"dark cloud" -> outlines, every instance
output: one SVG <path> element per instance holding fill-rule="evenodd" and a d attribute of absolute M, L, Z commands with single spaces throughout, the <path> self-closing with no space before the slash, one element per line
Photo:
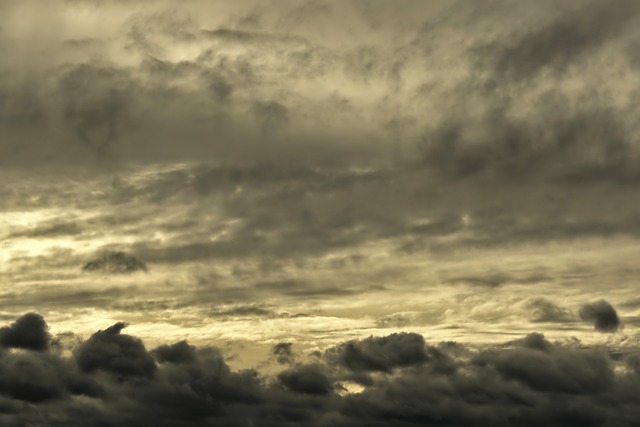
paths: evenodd
<path fill-rule="evenodd" d="M 423 363 L 427 361 L 429 357 L 427 353 L 425 342 L 423 336 L 413 333 L 397 333 L 383 337 L 371 337 L 357 341 L 351 341 L 341 345 L 333 350 L 338 362 L 353 371 L 375 371 L 388 372 L 397 367 L 404 367 Z"/>
<path fill-rule="evenodd" d="M 565 308 L 559 306 L 545 298 L 537 298 L 528 302 L 527 306 L 533 310 L 530 322 L 557 322 L 562 323 L 574 321 L 575 319 L 571 312 Z"/>
<path fill-rule="evenodd" d="M 9 348 L 19 348 L 38 351 L 44 351 L 48 349 L 51 339 L 46 322 L 42 316 L 36 313 L 27 313 L 19 318 L 9 326 L 0 328 L 0 345 Z"/>
<path fill-rule="evenodd" d="M 97 370 L 102 370 L 125 378 L 132 377 L 152 377 L 157 369 L 155 361 L 145 348 L 141 340 L 132 336 L 121 334 L 121 330 L 127 326 L 123 323 L 117 323 L 107 329 L 96 332 L 85 342 L 80 345 L 74 352 L 78 365 L 82 371 L 89 372 Z"/>
<path fill-rule="evenodd" d="M 496 45 L 494 55 L 488 54 L 497 74 L 512 79 L 521 79 L 530 78 L 546 69 L 554 71 L 563 71 L 586 55 L 604 46 L 607 42 L 623 33 L 637 18 L 638 4 L 632 0 L 623 0 L 607 1 L 598 0 L 579 3 L 573 10 L 563 10 L 559 16 L 547 24 L 532 28 L 506 46 L 498 48 Z"/>
<path fill-rule="evenodd" d="M 618 330 L 621 325 L 621 323 L 617 313 L 613 306 L 604 300 L 601 300 L 593 303 L 586 304 L 580 308 L 579 313 L 582 320 L 593 323 L 595 329 L 601 332 L 614 332 Z"/>
<path fill-rule="evenodd" d="M 145 263 L 133 256 L 124 252 L 108 252 L 100 257 L 85 264 L 82 269 L 87 272 L 96 272 L 108 274 L 128 274 L 140 271 L 146 272 L 148 269 Z"/>
<path fill-rule="evenodd" d="M 612 181 L 620 183 L 634 182 L 638 179 L 637 166 L 630 156 L 635 151 L 630 141 L 632 137 L 622 118 L 613 108 L 588 100 L 572 99 L 557 93 L 547 92 L 535 99 L 532 106 L 533 111 L 525 117 L 510 117 L 511 111 L 498 100 L 488 98 L 489 111 L 479 114 L 471 112 L 470 117 L 450 117 L 427 134 L 421 147 L 425 166 L 451 178 L 463 178 L 483 176 L 507 178 L 521 182 L 531 180 L 550 180 L 562 183 Z"/>
<path fill-rule="evenodd" d="M 333 341 L 337 336 L 360 337 L 375 325 L 385 329 L 423 323 L 453 337 L 473 335 L 473 340 L 513 333 L 510 327 L 550 327 L 557 334 L 582 334 L 568 309 L 603 283 L 632 283 L 637 271 L 616 269 L 633 259 L 633 240 L 640 236 L 636 191 L 639 175 L 636 32 L 638 6 L 631 0 L 513 2 L 493 0 L 482 6 L 461 2 L 402 1 L 216 2 L 69 0 L 42 1 L 0 2 L 0 227 L 4 230 L 1 279 L 5 320 L 17 309 L 39 307 L 70 322 L 123 310 L 127 320 L 162 320 L 187 329 L 215 322 L 215 337 L 234 338 L 237 327 L 294 322 L 293 315 L 278 308 L 302 307 L 319 313 L 254 345 L 292 340 L 298 353 L 285 341 L 264 355 L 270 373 L 232 370 L 219 350 L 172 342 L 148 352 L 139 338 L 121 334 L 123 324 L 35 352 L 34 340 L 0 347 L 0 425 L 105 426 L 266 426 L 571 425 L 612 427 L 638 424 L 640 409 L 633 331 L 595 349 L 573 341 L 553 343 L 538 333 L 500 345 L 427 344 L 421 335 L 407 332 L 344 342 Z M 580 314 L 602 331 L 619 328 L 618 316 L 595 303 Z M 155 277 L 79 275 L 78 268 L 88 260 L 85 270 L 115 274 L 147 270 L 141 260 L 159 265 Z M 91 250 L 118 250 L 115 241 L 127 242 L 134 256 L 113 252 L 92 260 Z M 451 292 L 459 309 L 450 309 L 424 292 Z M 14 325 L 0 329 L 1 340 L 20 341 Z M 566 264 L 589 264 L 581 276 L 566 274 Z M 551 266 L 546 274 L 531 273 L 530 262 Z M 470 287 L 443 290 L 442 283 L 465 283 Z M 611 298 L 621 301 L 630 290 L 617 288 Z M 357 323 L 364 329 L 343 330 Z"/>
<path fill-rule="evenodd" d="M 278 375 L 278 379 L 287 389 L 295 392 L 316 395 L 325 395 L 331 393 L 334 388 L 332 382 L 326 374 L 323 368 L 317 365 L 300 365 L 284 371 Z"/>
<path fill-rule="evenodd" d="M 196 348 L 183 340 L 174 344 L 168 345 L 163 345 L 158 347 L 151 352 L 152 354 L 159 362 L 163 363 L 167 362 L 176 364 L 181 363 L 189 363 L 196 360 Z"/>
<path fill-rule="evenodd" d="M 526 336 L 521 342 L 522 345 L 527 348 L 535 349 L 543 351 L 550 351 L 553 347 L 551 343 L 545 338 L 543 334 L 539 333 L 531 333 Z"/>
<path fill-rule="evenodd" d="M 474 363 L 487 364 L 494 367 L 505 378 L 518 381 L 535 390 L 546 392 L 553 392 L 587 394 L 599 393 L 605 391 L 611 384 L 614 378 L 611 364 L 605 353 L 593 350 L 580 352 L 572 349 L 554 348 L 539 335 L 530 335 L 523 340 L 523 345 L 526 349 L 516 349 L 505 352 L 490 352 L 479 354 Z"/>
<path fill-rule="evenodd" d="M 603 348 L 589 348 L 576 343 L 552 343 L 538 332 L 505 344 L 475 349 L 451 342 L 430 346 L 417 334 L 396 334 L 340 344 L 314 363 L 290 366 L 269 379 L 254 371 L 232 371 L 218 350 L 210 347 L 197 348 L 183 341 L 158 347 L 151 353 L 160 363 L 158 367 L 139 339 L 120 334 L 124 324 L 116 324 L 77 344 L 72 358 L 66 352 L 0 352 L 0 421 L 9 427 L 38 422 L 54 426 L 100 426 L 141 425 L 178 426 L 250 425 L 273 426 L 318 426 L 333 425 L 345 427 L 360 425 L 445 426 L 505 426 L 542 425 L 556 427 L 571 425 L 590 426 L 637 425 L 640 409 L 636 351 L 632 348 L 623 359 L 613 357 Z M 362 388 L 358 393 L 348 393 L 349 382 L 359 379 L 354 375 L 345 375 L 344 364 L 336 364 L 332 354 L 354 344 L 368 356 L 359 358 L 357 367 L 376 372 L 368 381 L 359 381 Z M 458 369 L 433 369 L 437 360 L 447 360 Z M 288 342 L 276 347 L 289 350 Z M 614 369 L 622 363 L 630 369 Z M 380 359 L 376 364 L 370 361 L 373 356 Z"/>
<path fill-rule="evenodd" d="M 41 402 L 61 397 L 66 392 L 56 359 L 27 354 L 0 356 L 0 394 L 19 400 L 30 402 Z"/>

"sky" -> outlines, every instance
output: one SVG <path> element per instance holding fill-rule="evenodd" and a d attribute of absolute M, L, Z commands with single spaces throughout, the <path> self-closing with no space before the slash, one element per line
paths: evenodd
<path fill-rule="evenodd" d="M 640 169 L 640 2 L 633 0 L 440 1 L 432 0 L 0 0 L 0 424 L 8 426 L 483 426 L 623 426 L 640 424 L 640 205 L 637 201 Z"/>

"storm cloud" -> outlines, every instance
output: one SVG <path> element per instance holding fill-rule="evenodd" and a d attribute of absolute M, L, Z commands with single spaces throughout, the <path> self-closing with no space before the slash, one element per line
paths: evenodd
<path fill-rule="evenodd" d="M 640 181 L 638 59 L 640 8 L 634 0 L 440 2 L 427 0 L 262 1 L 154 0 L 0 1 L 0 385 L 0 425 L 317 426 L 477 426 L 622 426 L 638 424 L 640 314 L 638 310 L 640 215 L 636 186 Z"/>
<path fill-rule="evenodd" d="M 51 338 L 48 330 L 48 326 L 42 316 L 36 313 L 27 313 L 19 318 L 11 325 L 0 328 L 0 346 L 11 348 L 19 348 L 38 351 L 45 351 L 49 346 Z"/>
<path fill-rule="evenodd" d="M 288 425 L 387 425 L 391 422 L 409 426 L 454 424 L 464 426 L 494 425 L 515 426 L 537 423 L 554 426 L 571 424 L 588 425 L 622 425 L 633 421 L 639 407 L 636 372 L 614 368 L 628 363 L 609 356 L 604 349 L 586 348 L 567 342 L 550 342 L 541 334 L 532 334 L 513 342 L 482 349 L 471 349 L 450 342 L 431 346 L 459 366 L 459 370 L 433 371 L 429 357 L 413 358 L 411 363 L 396 364 L 394 371 L 379 371 L 379 376 L 357 393 L 346 392 L 348 384 L 340 380 L 342 373 L 330 358 L 286 368 L 273 376 L 263 376 L 254 371 L 232 371 L 216 348 L 192 346 L 185 341 L 160 347 L 152 353 L 157 359 L 142 357 L 150 363 L 159 363 L 153 376 L 144 375 L 141 382 L 139 369 L 117 369 L 118 377 L 106 376 L 86 367 L 87 352 L 118 337 L 135 351 L 125 351 L 122 345 L 114 344 L 121 350 L 101 352 L 101 367 L 139 365 L 144 346 L 137 338 L 119 334 L 123 325 L 116 324 L 79 343 L 74 353 L 0 353 L 0 391 L 5 409 L 0 417 L 9 425 L 31 422 L 36 417 L 50 425 L 114 425 L 148 423 L 163 425 L 239 425 L 246 423 L 263 426 Z M 406 354 L 404 342 L 428 345 L 415 334 L 370 337 L 361 345 L 386 349 L 388 356 Z M 618 399 L 625 401 L 626 411 L 614 411 Z M 72 398 L 80 394 L 91 397 L 87 400 Z M 557 405 L 557 398 L 563 398 L 563 405 Z M 77 419 L 78 410 L 84 415 Z"/>
<path fill-rule="evenodd" d="M 579 313 L 582 320 L 593 323 L 595 329 L 602 332 L 615 332 L 621 325 L 621 323 L 617 313 L 613 306 L 604 300 L 600 300 L 593 303 L 586 304 L 580 309 Z"/>

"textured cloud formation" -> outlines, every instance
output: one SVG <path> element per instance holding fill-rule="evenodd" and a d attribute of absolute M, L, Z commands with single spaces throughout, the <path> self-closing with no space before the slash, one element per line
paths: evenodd
<path fill-rule="evenodd" d="M 609 303 L 604 300 L 601 300 L 596 302 L 584 305 L 579 312 L 581 318 L 586 321 L 593 323 L 596 330 L 603 332 L 614 332 L 620 327 L 621 323 L 616 310 Z"/>
<path fill-rule="evenodd" d="M 336 350 L 338 361 L 353 371 L 378 371 L 389 372 L 394 368 L 419 364 L 425 362 L 428 357 L 426 352 L 424 339 L 421 335 L 410 333 L 401 333 L 379 338 L 372 337 L 359 341 L 348 342 Z"/>
<path fill-rule="evenodd" d="M 529 79 L 546 70 L 561 72 L 571 65 L 578 65 L 582 56 L 596 51 L 609 41 L 624 33 L 627 25 L 632 25 L 638 9 L 637 2 L 626 0 L 604 1 L 590 1 L 572 5 L 569 9 L 542 26 L 530 29 L 507 45 L 496 49 L 495 55 L 490 62 L 498 74 L 512 79 Z"/>
<path fill-rule="evenodd" d="M 545 298 L 537 298 L 529 302 L 528 306 L 533 309 L 531 321 L 534 322 L 570 322 L 574 320 L 574 317 L 566 308 L 560 307 L 551 301 Z"/>
<path fill-rule="evenodd" d="M 9 326 L 0 328 L 0 345 L 9 348 L 19 348 L 40 351 L 44 351 L 48 349 L 51 338 L 48 331 L 48 327 L 42 316 L 36 313 L 28 313 L 22 316 Z"/>
<path fill-rule="evenodd" d="M 488 0 L 483 2 L 412 0 L 277 1 L 235 0 L 0 0 L 0 320 L 0 425 L 12 426 L 389 426 L 626 426 L 640 423 L 638 273 L 640 210 L 636 195 L 640 176 L 639 3 L 633 0 Z"/>
<path fill-rule="evenodd" d="M 411 357 L 411 363 L 389 363 L 357 393 L 348 392 L 349 374 L 334 363 L 335 349 L 312 363 L 292 366 L 270 377 L 252 370 L 232 371 L 216 348 L 208 347 L 197 348 L 183 341 L 147 352 L 137 338 L 120 334 L 123 324 L 116 324 L 77 344 L 73 352 L 57 351 L 0 351 L 0 400 L 3 410 L 0 416 L 3 425 L 24 425 L 38 421 L 54 426 L 112 426 L 123 425 L 200 426 L 216 425 L 305 426 L 405 425 L 514 426 L 541 424 L 552 426 L 580 425 L 599 426 L 631 425 L 639 420 L 640 408 L 636 354 L 612 357 L 602 348 L 586 348 L 572 341 L 551 343 L 541 334 L 533 334 L 507 344 L 480 349 L 469 348 L 450 342 L 429 346 L 418 334 L 397 334 L 341 344 L 336 349 L 357 345 L 363 351 L 383 350 L 387 359 L 405 360 L 408 353 L 433 354 L 437 348 L 438 357 Z M 447 359 L 451 369 L 439 369 L 438 364 Z M 624 401 L 624 411 L 614 410 Z"/>
<path fill-rule="evenodd" d="M 120 322 L 106 329 L 97 332 L 75 350 L 75 357 L 79 367 L 82 371 L 89 372 L 97 370 L 103 370 L 126 378 L 139 376 L 144 377 L 152 377 L 157 369 L 155 363 L 140 340 L 131 336 L 119 333 L 126 325 Z"/>
<path fill-rule="evenodd" d="M 90 272 L 98 272 L 108 274 L 128 274 L 140 271 L 146 272 L 148 269 L 145 263 L 133 256 L 124 252 L 108 252 L 96 259 L 88 262 L 82 267 L 83 271 Z"/>
<path fill-rule="evenodd" d="M 178 7 L 169 0 L 142 2 L 69 2 L 57 0 L 36 11 L 32 1 L 10 4 L 3 15 L 0 42 L 8 48 L 0 67 L 0 127 L 9 136 L 0 145 L 5 163 L 83 163 L 97 160 L 119 164 L 137 161 L 213 159 L 243 164 L 257 162 L 320 165 L 397 166 L 422 165 L 451 177 L 488 174 L 567 179 L 601 176 L 623 180 L 634 179 L 637 128 L 631 120 L 638 108 L 630 88 L 636 71 L 628 68 L 627 50 L 619 48 L 632 42 L 638 22 L 638 5 L 632 0 L 569 2 L 554 9 L 545 2 L 513 3 L 499 0 L 484 8 L 460 3 L 448 8 L 438 3 L 408 0 L 400 8 L 393 2 L 315 2 L 309 8 L 287 0 L 266 9 L 261 3 L 205 2 L 199 0 Z M 42 31 L 32 33 L 15 23 L 25 19 L 41 24 Z M 47 55 L 29 57 L 34 45 L 48 50 Z M 52 20 L 66 31 L 50 32 Z M 34 126 L 38 135 L 47 139 L 46 144 L 32 137 Z M 605 69 L 616 70 L 618 78 L 612 80 Z"/>

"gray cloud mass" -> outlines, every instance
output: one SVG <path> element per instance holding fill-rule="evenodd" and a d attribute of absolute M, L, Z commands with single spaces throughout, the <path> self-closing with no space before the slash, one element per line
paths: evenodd
<path fill-rule="evenodd" d="M 488 0 L 483 2 L 414 0 L 242 0 L 112 0 L 0 0 L 0 329 L 0 425 L 5 426 L 470 426 L 631 426 L 640 424 L 640 313 L 638 304 L 640 216 L 636 187 L 640 181 L 639 2 L 632 0 Z"/>
<path fill-rule="evenodd" d="M 123 325 L 116 324 L 79 343 L 71 355 L 53 350 L 0 353 L 0 394 L 4 410 L 0 416 L 5 425 L 18 425 L 38 419 L 50 425 L 131 425 L 142 422 L 164 425 L 283 425 L 379 425 L 487 425 L 519 426 L 540 423 L 553 426 L 570 425 L 614 426 L 631 423 L 638 411 L 636 370 L 614 370 L 628 363 L 633 364 L 634 356 L 620 361 L 601 349 L 586 348 L 566 343 L 551 343 L 541 334 L 532 334 L 509 345 L 482 349 L 468 349 L 448 343 L 437 345 L 440 359 L 447 359 L 454 369 L 437 369 L 439 360 L 432 357 L 414 358 L 411 364 L 395 364 L 379 374 L 358 393 L 339 394 L 349 377 L 335 365 L 330 352 L 325 359 L 284 369 L 274 377 L 261 377 L 254 371 L 232 371 L 216 348 L 208 347 L 197 348 L 183 341 L 148 352 L 138 338 L 119 334 Z M 404 357 L 408 341 L 417 347 L 415 351 L 432 352 L 437 348 L 429 345 L 417 333 L 373 338 L 360 342 L 362 346 L 383 345 L 389 357 Z M 87 353 L 94 353 L 104 373 L 87 368 Z M 625 411 L 615 410 L 617 400 L 625 403 Z M 124 368 L 144 366 L 144 370 Z"/>

